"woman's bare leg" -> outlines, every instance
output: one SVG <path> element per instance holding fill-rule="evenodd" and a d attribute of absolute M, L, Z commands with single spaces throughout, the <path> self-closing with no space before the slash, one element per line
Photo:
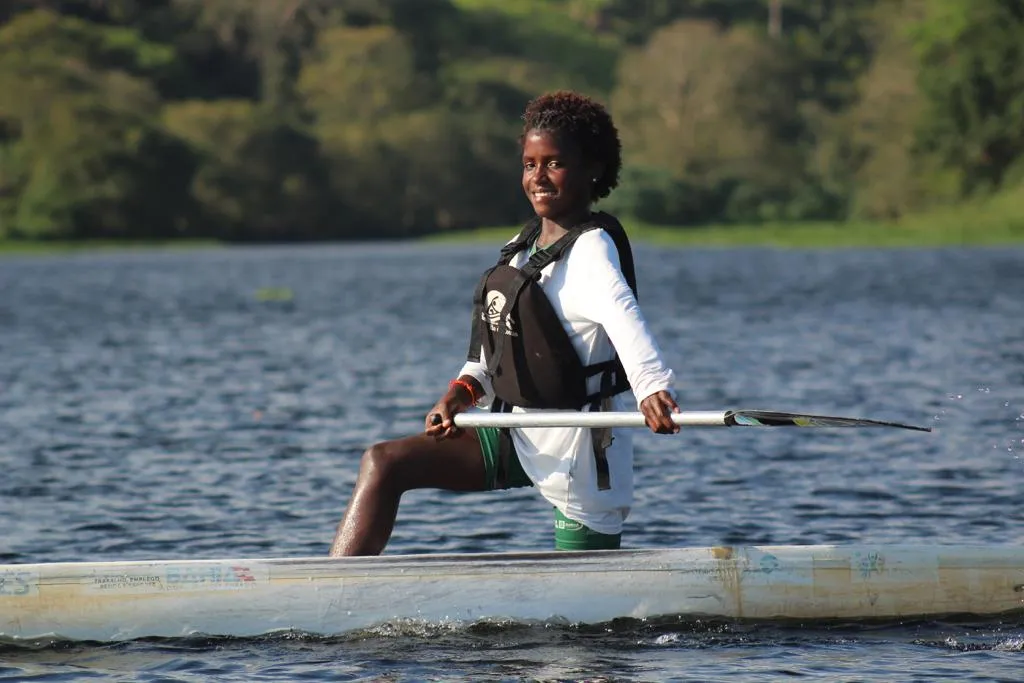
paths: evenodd
<path fill-rule="evenodd" d="M 434 488 L 455 491 L 480 491 L 485 489 L 485 469 L 479 443 L 473 430 L 467 430 L 454 437 L 440 440 L 428 435 L 420 435 L 379 443 L 369 448 L 363 455 L 353 493 L 343 518 L 338 527 L 330 552 L 331 557 L 381 554 L 392 532 L 401 496 L 405 491 L 422 488 Z"/>

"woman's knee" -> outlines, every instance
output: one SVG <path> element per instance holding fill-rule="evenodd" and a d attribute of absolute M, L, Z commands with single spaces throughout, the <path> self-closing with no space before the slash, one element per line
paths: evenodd
<path fill-rule="evenodd" d="M 408 483 L 404 481 L 408 461 L 416 455 L 403 440 L 380 442 L 372 445 L 363 452 L 360 467 L 360 476 L 365 482 L 392 488 L 397 488 L 400 492 L 408 488 Z"/>
<path fill-rule="evenodd" d="M 400 456 L 392 442 L 380 442 L 372 445 L 363 452 L 359 471 L 365 475 L 377 478 L 386 478 L 393 469 L 396 462 Z"/>

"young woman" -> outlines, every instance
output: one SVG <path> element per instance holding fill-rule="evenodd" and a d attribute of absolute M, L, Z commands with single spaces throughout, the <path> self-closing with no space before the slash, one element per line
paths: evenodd
<path fill-rule="evenodd" d="M 514 274 L 541 267 L 532 279 L 544 294 L 544 301 L 532 300 L 537 309 L 549 305 L 557 319 L 516 309 L 530 307 L 528 293 L 518 298 L 493 279 L 480 284 L 479 319 L 469 358 L 447 391 L 427 414 L 424 434 L 376 444 L 364 453 L 354 491 L 331 548 L 331 556 L 381 554 L 392 532 L 402 493 L 417 488 L 475 491 L 534 485 L 554 508 L 556 549 L 617 549 L 633 495 L 633 449 L 630 429 L 597 430 L 578 428 L 457 429 L 452 417 L 475 406 L 492 406 L 497 390 L 505 411 L 520 412 L 573 405 L 576 409 L 626 410 L 626 388 L 631 388 L 649 428 L 656 433 L 677 433 L 671 414 L 679 411 L 672 388 L 674 378 L 646 326 L 636 300 L 635 287 L 623 273 L 633 274 L 628 245 L 619 257 L 623 235 L 616 219 L 590 208 L 616 186 L 621 165 L 619 136 L 610 116 L 600 104 L 580 94 L 562 91 L 540 96 L 527 105 L 521 139 L 523 188 L 537 216 L 502 255 Z M 561 365 L 543 367 L 517 366 L 513 360 L 518 327 L 541 326 L 554 338 L 565 333 L 582 366 L 605 370 L 585 379 L 584 399 L 552 395 L 530 389 Z M 561 258 L 547 264 L 545 254 L 557 252 Z M 532 370 L 539 382 L 525 381 Z"/>

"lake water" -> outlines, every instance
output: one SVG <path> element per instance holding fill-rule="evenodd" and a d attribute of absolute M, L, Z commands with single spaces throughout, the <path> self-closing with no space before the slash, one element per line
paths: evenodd
<path fill-rule="evenodd" d="M 0 563 L 325 555 L 366 445 L 411 432 L 462 363 L 468 329 L 470 289 L 497 247 L 393 244 L 94 254 L 0 259 Z M 638 246 L 639 291 L 645 313 L 676 375 L 684 409 L 762 408 L 881 418 L 933 426 L 933 434 L 894 430 L 697 429 L 674 436 L 637 435 L 637 501 L 623 537 L 627 547 L 835 543 L 1020 544 L 1024 536 L 1024 249 L 807 251 L 666 249 Z M 393 626 L 330 638 L 178 639 L 102 645 L 81 643 L 0 644 L 0 679 L 193 681 L 646 680 L 1011 681 L 1023 678 L 1024 621 L 973 623 L 918 622 L 777 627 L 669 620 L 619 625 Z M 388 553 L 464 552 L 550 549 L 552 512 L 533 490 L 487 494 L 412 493 L 406 496 Z"/>

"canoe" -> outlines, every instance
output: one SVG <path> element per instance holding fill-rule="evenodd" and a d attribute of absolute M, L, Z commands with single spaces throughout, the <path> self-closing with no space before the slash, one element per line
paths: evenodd
<path fill-rule="evenodd" d="M 0 565 L 0 637 L 23 639 L 56 637 L 76 640 L 107 641 L 202 634 L 244 637 L 283 631 L 333 635 L 404 620 L 455 624 L 497 619 L 602 623 L 621 618 L 683 617 L 764 620 L 896 619 L 956 615 L 987 617 L 1021 610 L 1024 605 L 1024 549 L 1008 546 L 817 546 L 718 547 L 572 552 L 406 555 L 359 558 L 236 559 Z"/>

